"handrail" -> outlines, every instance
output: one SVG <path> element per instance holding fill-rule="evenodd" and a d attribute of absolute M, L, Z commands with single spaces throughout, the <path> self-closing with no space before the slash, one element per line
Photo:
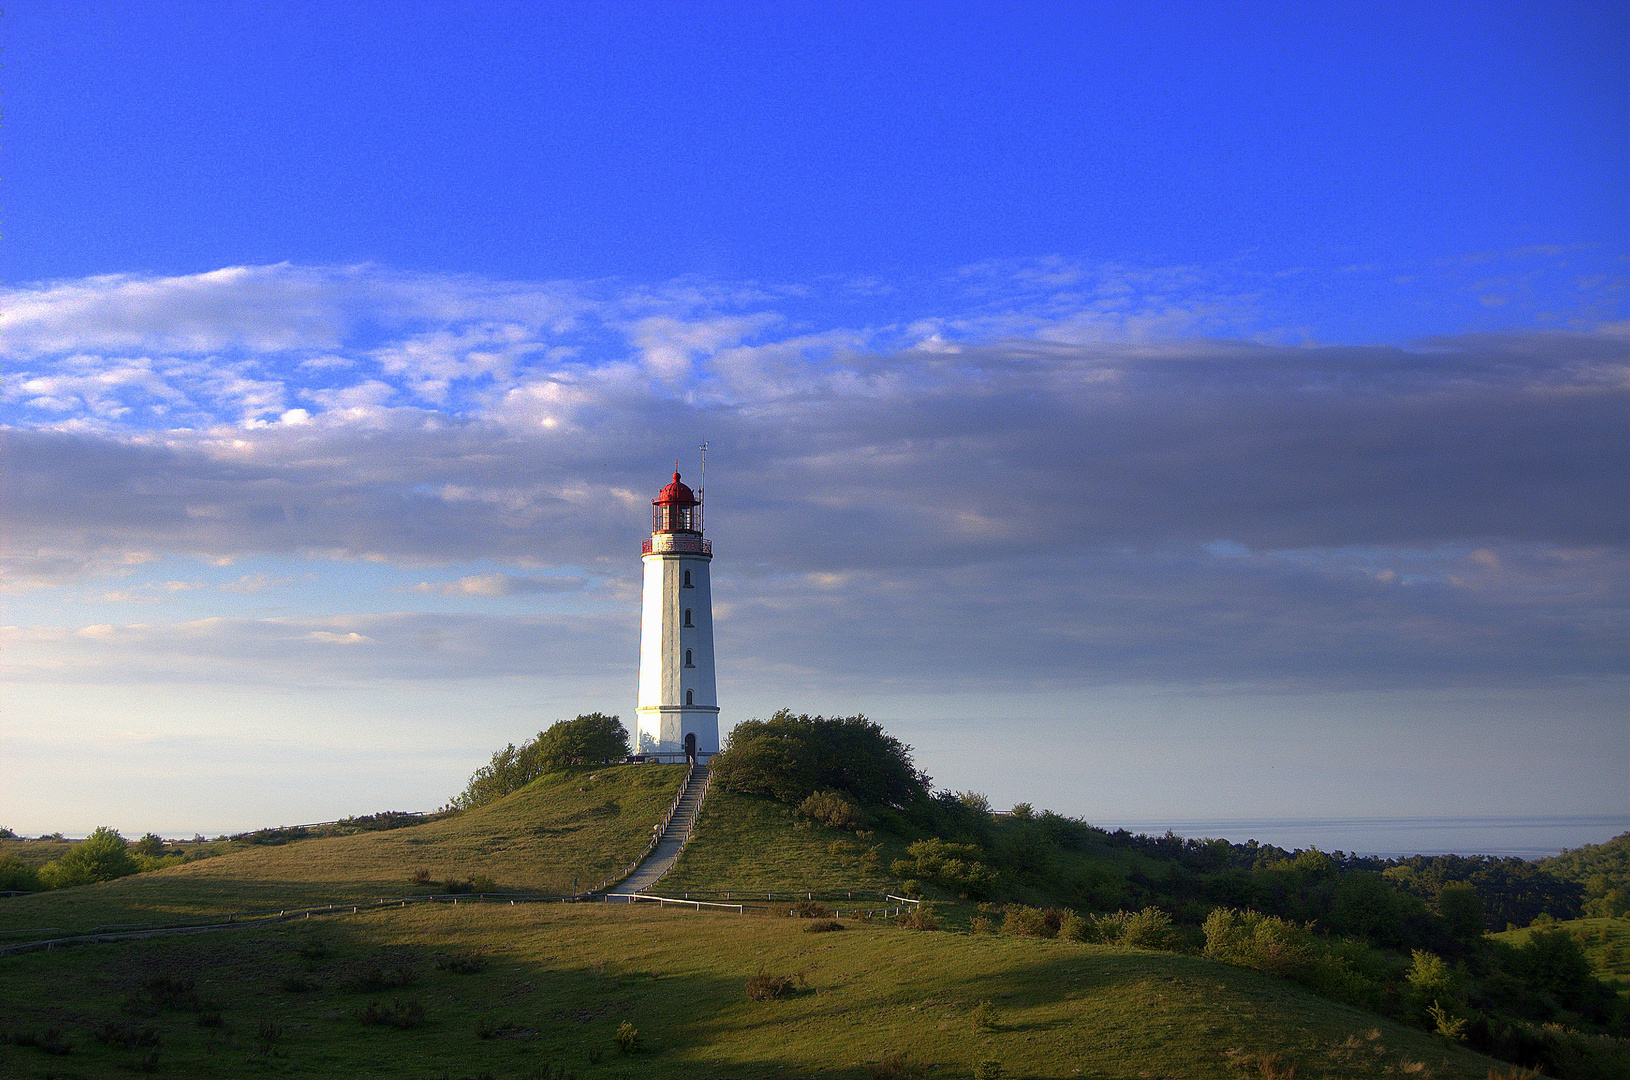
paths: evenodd
<path fill-rule="evenodd" d="M 653 825 L 653 836 L 644 851 L 622 870 L 614 873 L 578 895 L 585 896 L 598 892 L 603 888 L 627 877 L 651 854 L 660 843 L 672 818 L 689 789 L 689 785 L 697 767 L 697 763 L 693 761 L 689 763 L 685 778 L 674 798 L 658 825 Z M 704 794 L 710 774 L 704 781 Z"/>
<path fill-rule="evenodd" d="M 645 901 L 669 904 L 692 905 L 697 911 L 702 906 L 715 907 L 735 910 L 739 913 L 745 913 L 745 905 L 697 901 L 661 897 L 642 893 L 606 893 L 605 896 L 608 900 L 613 897 L 625 899 L 631 902 Z"/>

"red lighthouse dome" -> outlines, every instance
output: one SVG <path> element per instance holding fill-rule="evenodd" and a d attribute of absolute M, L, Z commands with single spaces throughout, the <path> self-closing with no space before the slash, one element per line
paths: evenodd
<path fill-rule="evenodd" d="M 700 534 L 702 530 L 702 517 L 700 500 L 688 485 L 682 484 L 680 473 L 675 471 L 671 483 L 662 488 L 653 504 L 653 533 L 689 533 Z"/>
<path fill-rule="evenodd" d="M 673 481 L 660 490 L 657 498 L 653 501 L 653 505 L 660 506 L 670 505 L 683 506 L 695 506 L 698 501 L 691 488 L 681 482 L 681 474 L 676 471 L 673 475 Z"/>

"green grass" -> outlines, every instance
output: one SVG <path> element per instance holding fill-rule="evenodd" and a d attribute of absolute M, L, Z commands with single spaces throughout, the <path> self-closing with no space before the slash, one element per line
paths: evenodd
<path fill-rule="evenodd" d="M 434 882 L 484 875 L 504 889 L 546 893 L 570 892 L 575 880 L 586 889 L 639 855 L 683 779 L 684 766 L 628 765 L 550 775 L 490 805 L 420 825 L 393 830 L 295 841 L 284 845 L 246 847 L 221 856 L 106 883 L 0 900 L 0 931 L 49 926 L 81 931 L 99 925 L 166 921 L 227 912 L 272 909 L 382 896 L 435 892 L 440 886 L 415 887 L 410 880 L 422 868 Z"/>
<path fill-rule="evenodd" d="M 1514 945 L 1522 945 L 1537 929 L 1561 929 L 1573 936 L 1580 943 L 1598 978 L 1616 987 L 1622 995 L 1630 996 L 1630 919 L 1595 918 L 1558 922 L 1549 927 L 1534 927 L 1506 931 L 1490 936 Z"/>
<path fill-rule="evenodd" d="M 880 891 L 898 881 L 889 871 L 891 861 L 904 855 L 905 841 L 879 833 L 868 839 L 813 823 L 790 807 L 766 798 L 714 790 L 709 791 L 692 837 L 675 866 L 652 892 L 674 896 L 686 891 L 719 892 Z M 861 850 L 881 843 L 884 847 L 875 861 L 831 853 L 832 843 L 848 843 Z"/>
<path fill-rule="evenodd" d="M 1270 1054 L 1305 1078 L 1407 1076 L 1484 1079 L 1499 1064 L 1432 1036 L 1309 995 L 1292 984 L 1189 956 L 1051 941 L 915 932 L 858 923 L 839 933 L 804 934 L 803 921 L 602 905 L 463 905 L 397 909 L 193 936 L 94 945 L 0 959 L 0 1029 L 8 1035 L 57 1029 L 74 1049 L 60 1058 L 26 1046 L 0 1045 L 0 1076 L 125 1077 L 149 1049 L 101 1045 L 92 1034 L 109 1023 L 134 1036 L 151 1027 L 159 1042 L 158 1073 L 201 1078 L 264 1075 L 521 1078 L 561 1064 L 579 1077 L 868 1077 L 868 1067 L 902 1051 L 940 1077 L 969 1077 L 974 1060 L 1000 1059 L 1007 1077 L 1208 1078 L 1262 1076 L 1254 1061 Z M 222 1027 L 199 1027 L 196 1005 L 159 1010 L 141 992 L 146 979 L 192 979 L 203 1009 L 221 1011 Z M 743 992 L 747 978 L 761 969 L 772 975 L 800 974 L 808 989 L 788 999 L 752 1003 Z M 356 1015 L 372 1001 L 390 1009 L 397 998 L 423 1006 L 424 1023 L 408 1030 L 362 1023 Z M 370 971 L 412 971 L 411 985 L 370 992 L 356 988 Z M 623 1020 L 639 1029 L 646 1050 L 625 1058 L 612 1041 Z M 480 972 L 439 971 L 436 959 L 479 952 L 488 960 Z M 985 1001 L 994 1025 L 976 1025 L 973 1013 Z"/>

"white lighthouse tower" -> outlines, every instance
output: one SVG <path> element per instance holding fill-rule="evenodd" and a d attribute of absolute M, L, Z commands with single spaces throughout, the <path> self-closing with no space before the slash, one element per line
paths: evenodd
<path fill-rule="evenodd" d="M 682 754 L 702 760 L 719 750 L 710 583 L 711 544 L 702 534 L 702 503 L 676 472 L 654 501 L 653 535 L 643 543 L 644 576 L 636 744 L 636 753 Z"/>

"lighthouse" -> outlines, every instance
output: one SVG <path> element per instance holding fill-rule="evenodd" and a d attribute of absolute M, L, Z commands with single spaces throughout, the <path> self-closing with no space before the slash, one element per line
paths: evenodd
<path fill-rule="evenodd" d="M 678 471 L 653 501 L 653 533 L 642 545 L 643 591 L 636 744 L 635 751 L 642 754 L 682 754 L 701 761 L 719 750 L 710 583 L 711 543 L 703 535 L 701 497 L 684 484 Z"/>

